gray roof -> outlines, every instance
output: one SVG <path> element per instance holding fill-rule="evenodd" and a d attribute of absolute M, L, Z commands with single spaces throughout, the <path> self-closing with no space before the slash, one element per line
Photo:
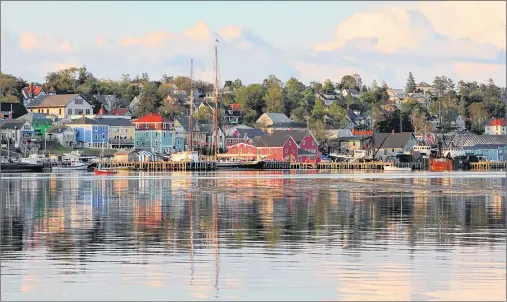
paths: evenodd
<path fill-rule="evenodd" d="M 5 120 L 0 124 L 0 128 L 3 129 L 15 129 L 16 126 L 19 130 L 25 123 L 25 121 L 13 120 Z"/>
<path fill-rule="evenodd" d="M 503 135 L 478 135 L 470 133 L 464 134 L 457 134 L 453 137 L 452 142 L 455 146 L 460 147 L 468 147 L 478 145 L 507 145 L 507 137 Z"/>
<path fill-rule="evenodd" d="M 89 124 L 93 125 L 94 124 L 100 124 L 97 120 L 84 117 L 81 117 L 81 118 L 74 120 L 66 125 L 78 125 Z"/>
<path fill-rule="evenodd" d="M 96 121 L 101 124 L 115 127 L 123 127 L 134 126 L 131 120 L 126 119 L 122 118 L 97 118 Z"/>
<path fill-rule="evenodd" d="M 283 113 L 265 113 L 272 121 L 274 124 L 281 123 L 289 123 L 292 121 Z"/>
<path fill-rule="evenodd" d="M 463 149 L 470 150 L 487 149 L 492 150 L 490 149 L 494 149 L 505 148 L 507 146 L 504 144 L 479 144 L 472 146 L 468 146 Z"/>
<path fill-rule="evenodd" d="M 273 130 L 273 135 L 287 136 L 292 136 L 292 138 L 296 141 L 299 145 L 304 138 L 305 137 L 311 133 L 307 130 L 275 130 L 274 132 Z"/>
<path fill-rule="evenodd" d="M 48 95 L 38 95 L 37 97 L 29 101 L 29 102 L 26 107 L 36 107 L 40 105 Z"/>
<path fill-rule="evenodd" d="M 184 129 L 187 133 L 189 130 L 189 118 L 188 116 L 184 116 L 184 117 L 177 118 L 176 120 Z M 201 131 L 198 123 L 194 118 L 193 124 L 194 128 L 194 131 Z"/>
<path fill-rule="evenodd" d="M 238 133 L 240 138 L 241 137 L 247 137 L 251 139 L 257 136 L 262 136 L 266 134 L 260 129 L 254 128 L 249 129 L 243 128 L 237 128 L 236 130 Z"/>
<path fill-rule="evenodd" d="M 45 114 L 32 112 L 28 112 L 28 113 L 16 119 L 23 121 L 27 121 L 31 122 L 35 119 L 36 120 L 46 119 L 49 120 L 47 116 Z"/>
<path fill-rule="evenodd" d="M 398 148 L 402 148 L 406 146 L 410 138 L 414 134 L 411 132 L 404 132 L 400 133 L 374 133 L 374 143 L 373 148 L 377 149 L 381 148 L 382 149 L 386 148 L 387 149 L 391 148 L 393 149 Z"/>
<path fill-rule="evenodd" d="M 304 124 L 292 122 L 280 122 L 278 123 L 273 123 L 275 124 L 268 126 L 271 128 L 306 128 L 306 126 Z"/>
<path fill-rule="evenodd" d="M 253 141 L 254 146 L 259 147 L 283 147 L 283 146 L 289 137 L 286 133 L 282 131 L 278 133 L 275 131 L 270 135 L 266 135 L 254 138 Z"/>

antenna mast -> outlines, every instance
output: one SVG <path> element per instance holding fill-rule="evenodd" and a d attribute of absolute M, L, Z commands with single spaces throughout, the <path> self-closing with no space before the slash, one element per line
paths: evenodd
<path fill-rule="evenodd" d="M 193 58 L 191 59 L 190 76 L 190 103 L 189 124 L 189 151 L 192 152 L 193 150 L 193 108 L 194 104 L 193 77 Z"/>
<path fill-rule="evenodd" d="M 216 39 L 215 50 L 214 48 L 215 57 L 214 61 L 215 77 L 215 88 L 215 99 L 214 122 L 214 158 L 216 162 L 218 158 L 219 148 L 219 126 L 218 111 L 219 105 L 218 107 L 219 99 L 219 79 L 218 74 L 219 70 L 218 55 L 217 46 L 219 41 L 217 40 Z"/>

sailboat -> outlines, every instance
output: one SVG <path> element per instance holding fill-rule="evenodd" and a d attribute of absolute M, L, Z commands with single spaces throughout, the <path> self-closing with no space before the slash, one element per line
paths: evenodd
<path fill-rule="evenodd" d="M 443 130 L 442 123 L 441 104 L 441 100 L 439 100 L 439 105 L 438 109 L 439 115 L 439 122 L 437 140 L 438 147 L 436 156 L 430 157 L 430 161 L 429 170 L 432 172 L 437 172 L 452 171 L 453 169 L 452 159 L 449 152 L 446 157 L 443 151 L 443 145 L 445 142 L 445 136 Z"/>
<path fill-rule="evenodd" d="M 193 59 L 191 59 L 190 78 L 190 94 L 189 98 L 190 104 L 189 123 L 188 132 L 189 137 L 188 138 L 188 142 L 189 146 L 187 151 L 176 152 L 171 155 L 171 161 L 176 162 L 199 162 L 199 153 L 193 150 L 193 131 L 194 127 L 193 122 L 194 97 L 193 84 Z M 173 135 L 174 138 L 174 132 Z"/>
<path fill-rule="evenodd" d="M 118 173 L 118 172 L 112 169 L 108 168 L 104 168 L 102 167 L 102 163 L 99 163 L 97 168 L 94 169 L 94 174 L 97 175 L 114 175 Z M 101 160 L 103 159 L 104 147 L 104 142 L 102 142 Z"/>

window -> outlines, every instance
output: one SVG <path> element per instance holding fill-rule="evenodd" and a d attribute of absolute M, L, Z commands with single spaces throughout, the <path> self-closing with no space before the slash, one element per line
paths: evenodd
<path fill-rule="evenodd" d="M 137 122 L 135 125 L 136 129 L 139 129 L 139 124 Z"/>
<path fill-rule="evenodd" d="M 295 150 L 293 148 L 292 153 L 295 153 Z"/>
<path fill-rule="evenodd" d="M 288 151 L 289 150 L 285 149 L 285 153 L 288 153 Z"/>
<path fill-rule="evenodd" d="M 59 111 L 59 115 L 62 115 L 62 109 L 60 107 Z"/>
<path fill-rule="evenodd" d="M 96 133 L 95 138 L 95 140 L 98 141 L 98 135 Z"/>
<path fill-rule="evenodd" d="M 164 130 L 163 135 L 165 138 L 167 134 Z"/>
<path fill-rule="evenodd" d="M 315 145 L 315 141 L 313 139 L 312 144 L 314 147 Z"/>
<path fill-rule="evenodd" d="M 155 145 L 158 146 L 158 140 L 155 140 Z"/>
<path fill-rule="evenodd" d="M 155 123 L 154 126 L 155 129 L 158 129 L 158 123 Z"/>
<path fill-rule="evenodd" d="M 74 110 L 76 115 L 80 115 L 84 113 L 83 109 L 76 109 Z"/>
<path fill-rule="evenodd" d="M 83 99 L 79 98 L 74 100 L 76 101 L 73 103 L 78 104 L 83 104 Z"/>
<path fill-rule="evenodd" d="M 148 129 L 149 128 L 149 124 L 147 123 L 145 123 L 145 129 Z"/>
<path fill-rule="evenodd" d="M 163 129 L 166 129 L 167 125 L 167 123 L 163 123 Z"/>
<path fill-rule="evenodd" d="M 46 113 L 49 114 L 49 109 L 46 109 Z"/>
<path fill-rule="evenodd" d="M 291 145 L 291 141 L 289 139 L 288 145 L 290 146 Z"/>
<path fill-rule="evenodd" d="M 177 140 L 176 144 L 179 145 L 180 145 L 180 139 L 177 139 Z"/>
<path fill-rule="evenodd" d="M 90 109 L 86 109 L 86 115 L 89 115 L 90 113 Z"/>
<path fill-rule="evenodd" d="M 139 143 L 136 139 L 136 143 L 135 143 L 137 147 L 139 144 Z"/>
<path fill-rule="evenodd" d="M 102 134 L 102 138 L 104 141 L 105 137 L 105 134 Z"/>

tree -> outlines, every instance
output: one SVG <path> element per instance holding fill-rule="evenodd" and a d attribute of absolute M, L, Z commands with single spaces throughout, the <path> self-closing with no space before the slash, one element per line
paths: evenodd
<path fill-rule="evenodd" d="M 322 92 L 329 94 L 329 93 L 333 93 L 335 88 L 331 80 L 327 79 L 326 79 L 322 88 Z"/>
<path fill-rule="evenodd" d="M 283 85 L 282 81 L 278 79 L 275 75 L 272 74 L 267 77 L 269 78 L 264 79 L 262 86 L 266 89 L 268 89 L 269 88 L 271 84 L 275 84 L 281 87 Z"/>
<path fill-rule="evenodd" d="M 295 78 L 290 78 L 285 85 L 285 96 L 284 102 L 285 108 L 285 112 L 290 116 L 292 115 L 292 111 L 299 106 L 304 105 L 302 104 L 303 96 L 303 92 L 305 88 L 304 84 L 300 82 Z"/>
<path fill-rule="evenodd" d="M 348 117 L 347 110 L 339 105 L 337 105 L 339 104 L 335 102 L 330 105 L 329 109 L 329 113 L 331 117 L 331 122 L 334 127 L 341 128 L 345 128 L 349 123 Z"/>
<path fill-rule="evenodd" d="M 352 75 L 354 77 L 356 85 L 355 86 L 357 90 L 361 89 L 361 88 L 363 84 L 361 76 L 358 74 L 356 73 Z"/>
<path fill-rule="evenodd" d="M 266 109 L 265 112 L 269 112 L 276 113 L 284 112 L 283 90 L 277 81 L 272 81 L 267 84 L 268 86 L 266 93 L 263 98 L 266 105 Z"/>
<path fill-rule="evenodd" d="M 190 78 L 182 76 L 179 76 L 174 79 L 174 84 L 176 85 L 177 89 L 185 91 L 187 93 L 191 92 L 190 91 L 191 82 Z"/>
<path fill-rule="evenodd" d="M 27 85 L 26 81 L 21 78 L 17 78 L 9 74 L 2 73 L 0 75 L 0 97 L 2 102 L 17 103 L 23 101 L 22 89 Z"/>
<path fill-rule="evenodd" d="M 311 81 L 313 82 L 310 82 L 310 86 L 313 90 L 314 94 L 315 93 L 321 92 L 323 85 L 320 83 L 315 81 Z"/>
<path fill-rule="evenodd" d="M 374 90 L 378 87 L 377 84 L 376 80 L 373 80 L 371 90 Z"/>
<path fill-rule="evenodd" d="M 142 92 L 140 95 L 139 102 L 136 107 L 134 111 L 134 116 L 140 117 L 150 113 L 157 112 L 159 108 L 162 103 L 162 99 L 158 93 L 157 86 L 152 83 L 147 83 L 144 87 Z"/>
<path fill-rule="evenodd" d="M 406 84 L 405 89 L 405 93 L 411 93 L 415 92 L 416 88 L 416 83 L 413 75 L 412 72 L 409 72 L 409 73 Z"/>
<path fill-rule="evenodd" d="M 293 110 L 291 114 L 291 118 L 294 122 L 305 123 L 306 123 L 306 119 L 309 115 L 305 107 L 299 106 Z"/>
<path fill-rule="evenodd" d="M 316 99 L 314 107 L 311 114 L 312 118 L 317 119 L 321 119 L 325 116 L 326 112 L 326 107 L 324 102 L 322 99 L 318 98 L 319 99 Z"/>
<path fill-rule="evenodd" d="M 200 106 L 198 110 L 195 114 L 194 117 L 201 123 L 208 123 L 212 120 L 213 116 L 213 111 L 210 107 L 206 106 Z"/>
<path fill-rule="evenodd" d="M 255 122 L 263 112 L 265 108 L 265 103 L 264 99 L 265 89 L 259 84 L 251 84 L 246 87 L 241 87 L 236 90 L 236 100 L 240 105 L 243 110 L 245 123 L 250 124 L 254 124 Z"/>
<path fill-rule="evenodd" d="M 160 107 L 158 111 L 165 117 L 171 119 L 169 120 L 173 120 L 184 115 L 185 113 L 185 109 L 186 108 L 181 105 L 177 104 L 171 104 L 167 102 L 163 102 L 164 104 Z"/>
<path fill-rule="evenodd" d="M 325 123 L 320 120 L 315 120 L 309 125 L 312 132 L 312 133 L 320 145 L 323 145 L 327 140 L 326 131 L 326 127 Z"/>
<path fill-rule="evenodd" d="M 352 89 L 357 87 L 357 83 L 355 78 L 351 75 L 344 75 L 346 76 L 342 77 L 340 84 L 341 84 L 341 89 Z"/>
<path fill-rule="evenodd" d="M 488 112 L 483 103 L 478 102 L 470 105 L 468 109 L 471 118 L 472 124 L 472 131 L 478 134 L 482 134 L 484 132 L 484 128 L 488 120 L 487 115 L 488 117 Z"/>

